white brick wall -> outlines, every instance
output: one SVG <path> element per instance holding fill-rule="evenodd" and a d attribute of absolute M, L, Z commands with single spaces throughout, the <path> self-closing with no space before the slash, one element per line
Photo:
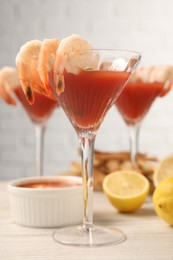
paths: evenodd
<path fill-rule="evenodd" d="M 106 0 L 32 0 L 28 1 L 18 0 L 0 0 L 0 67 L 15 64 L 15 57 L 21 45 L 27 41 L 36 38 L 41 39 L 53 37 L 62 38 L 70 34 L 75 33 L 80 34 L 92 42 L 95 47 L 106 48 L 110 47 L 118 48 L 132 49 L 143 52 L 143 64 L 152 63 L 166 63 L 173 64 L 173 0 Z M 34 175 L 34 130 L 28 118 L 20 106 L 15 108 L 8 106 L 1 101 L 0 104 L 0 179 L 10 179 Z M 140 142 L 140 150 L 161 158 L 173 152 L 173 122 L 172 118 L 173 112 L 173 90 L 169 95 L 162 100 L 157 99 L 143 123 Z M 45 137 L 45 153 L 44 174 L 53 174 L 59 171 L 68 169 L 69 165 L 72 160 L 79 160 L 76 152 L 78 145 L 76 134 L 61 110 L 57 110 L 49 122 L 47 131 Z M 124 123 L 114 107 L 112 108 L 105 119 L 101 127 L 96 140 L 96 148 L 107 150 L 128 150 L 127 130 Z"/>

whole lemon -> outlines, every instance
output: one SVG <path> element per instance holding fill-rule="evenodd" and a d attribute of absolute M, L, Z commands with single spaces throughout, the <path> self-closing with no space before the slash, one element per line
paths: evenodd
<path fill-rule="evenodd" d="M 155 190 L 153 196 L 153 201 L 155 210 L 158 216 L 168 223 L 168 224 L 173 225 L 173 177 L 169 177 L 162 181 L 159 185 Z"/>

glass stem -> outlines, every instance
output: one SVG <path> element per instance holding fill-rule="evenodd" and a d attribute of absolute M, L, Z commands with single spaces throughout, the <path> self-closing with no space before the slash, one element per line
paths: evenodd
<path fill-rule="evenodd" d="M 42 176 L 43 174 L 43 151 L 44 139 L 45 125 L 35 125 L 35 175 L 38 176 Z"/>
<path fill-rule="evenodd" d="M 137 125 L 136 123 L 136 154 L 140 153 L 139 152 L 139 137 L 140 133 L 141 125 L 139 122 Z"/>
<path fill-rule="evenodd" d="M 94 150 L 95 136 L 93 136 L 89 138 L 82 138 L 80 137 L 79 141 L 81 146 L 82 154 L 82 168 L 83 188 L 83 198 L 84 204 L 83 215 L 84 213 L 83 220 L 83 228 L 88 231 L 92 229 L 93 225 L 93 158 Z"/>
<path fill-rule="evenodd" d="M 130 125 L 128 126 L 129 130 L 129 134 L 130 150 L 130 158 L 132 165 L 132 166 L 136 166 L 136 156 L 138 152 L 138 147 L 140 128 L 140 124 L 136 124 L 134 125 Z"/>

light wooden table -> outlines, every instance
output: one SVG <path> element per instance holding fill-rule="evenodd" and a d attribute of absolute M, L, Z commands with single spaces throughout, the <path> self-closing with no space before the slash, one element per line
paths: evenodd
<path fill-rule="evenodd" d="M 105 225 L 113 225 L 124 231 L 127 236 L 127 240 L 119 245 L 99 248 L 78 248 L 61 245 L 55 242 L 52 237 L 52 234 L 55 229 L 37 229 L 20 226 L 12 222 L 11 218 L 9 201 L 7 189 L 7 182 L 0 182 L 0 260 L 72 260 L 142 260 L 173 260 L 173 228 L 168 225 L 156 216 L 152 204 L 151 197 L 136 213 L 130 214 L 119 214 L 109 203 L 103 193 L 95 193 L 94 198 L 94 217 L 95 223 L 99 223 Z"/>

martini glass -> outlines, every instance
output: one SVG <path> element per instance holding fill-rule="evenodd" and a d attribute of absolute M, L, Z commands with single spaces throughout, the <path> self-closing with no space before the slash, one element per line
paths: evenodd
<path fill-rule="evenodd" d="M 44 135 L 48 119 L 49 119 L 52 114 L 54 110 L 58 105 L 58 102 L 47 97 L 37 92 L 34 92 L 35 97 L 35 101 L 33 105 L 30 105 L 26 99 L 26 98 L 21 87 L 22 86 L 16 86 L 13 91 L 17 98 L 20 102 L 34 125 L 35 131 L 35 175 L 41 177 L 43 174 L 43 153 Z"/>
<path fill-rule="evenodd" d="M 164 77 L 165 71 L 165 67 L 161 68 L 156 66 L 155 65 L 153 70 L 152 67 L 141 68 L 137 69 L 127 84 L 124 90 L 116 101 L 115 104 L 118 110 L 125 122 L 128 128 L 129 132 L 130 154 L 130 159 L 133 167 L 137 167 L 137 159 L 138 149 L 139 135 L 142 122 L 144 118 L 150 109 L 153 103 L 157 97 L 162 97 L 166 95 L 170 89 L 172 85 L 172 79 Z"/>
<path fill-rule="evenodd" d="M 124 233 L 113 227 L 105 227 L 95 226 L 93 222 L 93 158 L 94 144 L 97 132 L 107 112 L 117 99 L 131 75 L 131 73 L 137 65 L 141 57 L 139 53 L 127 51 L 111 50 L 93 50 L 91 60 L 99 56 L 99 64 L 97 69 L 89 68 L 85 70 L 79 68 L 79 72 L 75 74 L 64 71 L 65 91 L 57 97 L 58 103 L 63 109 L 75 130 L 77 134 L 81 148 L 83 187 L 83 223 L 79 226 L 62 227 L 55 231 L 53 235 L 54 240 L 65 245 L 82 246 L 88 246 L 92 247 L 112 245 L 124 241 L 125 237 Z M 50 79 L 50 86 L 52 85 Z"/>

